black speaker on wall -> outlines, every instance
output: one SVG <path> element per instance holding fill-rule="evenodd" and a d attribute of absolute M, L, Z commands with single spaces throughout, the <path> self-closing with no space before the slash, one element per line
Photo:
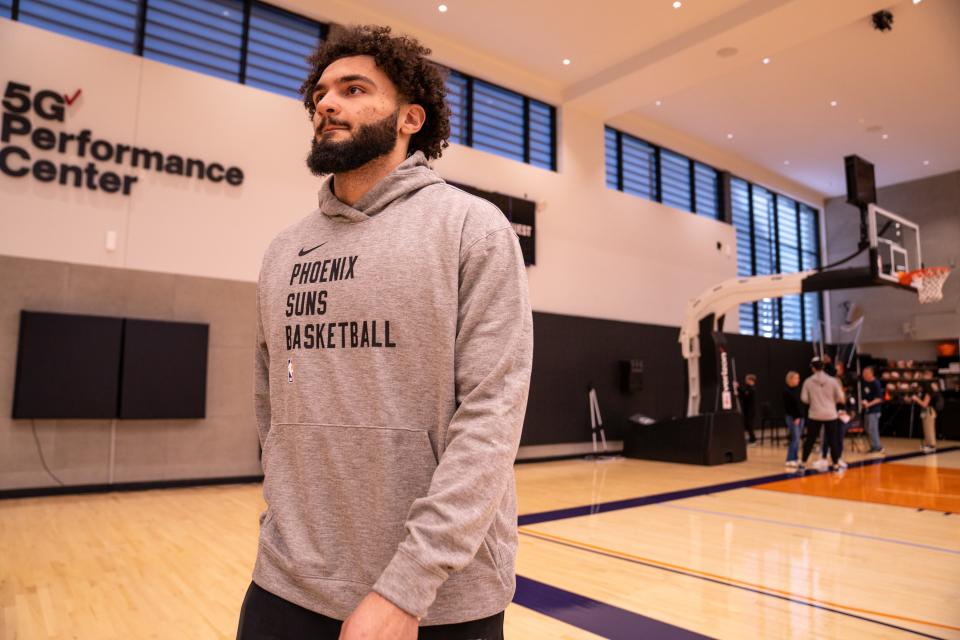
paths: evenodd
<path fill-rule="evenodd" d="M 877 201 L 874 166 L 873 164 L 855 155 L 851 155 L 844 158 L 847 190 L 847 202 L 858 207 L 864 207 Z"/>
<path fill-rule="evenodd" d="M 644 365 L 642 360 L 638 359 L 633 359 L 629 360 L 620 360 L 620 387 L 622 392 L 628 393 L 643 390 L 643 373 Z"/>

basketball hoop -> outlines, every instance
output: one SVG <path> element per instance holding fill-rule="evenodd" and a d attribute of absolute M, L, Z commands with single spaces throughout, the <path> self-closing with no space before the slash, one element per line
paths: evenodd
<path fill-rule="evenodd" d="M 928 267 L 898 274 L 900 283 L 906 286 L 916 285 L 918 290 L 919 302 L 923 304 L 940 301 L 943 297 L 943 285 L 950 273 L 950 267 Z"/>

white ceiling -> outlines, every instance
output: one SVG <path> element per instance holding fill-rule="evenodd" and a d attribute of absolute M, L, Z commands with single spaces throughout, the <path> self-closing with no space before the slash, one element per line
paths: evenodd
<path fill-rule="evenodd" d="M 684 0 L 681 9 L 672 8 L 672 0 L 596 0 L 589 2 L 542 0 L 445 0 L 447 13 L 437 11 L 440 0 L 355 0 L 341 3 L 363 12 L 364 19 L 386 18 L 391 24 L 416 26 L 417 35 L 429 45 L 431 36 L 478 52 L 486 58 L 555 87 L 562 103 L 597 112 L 610 123 L 638 116 L 689 135 L 830 197 L 844 192 L 843 157 L 854 152 L 874 163 L 879 187 L 960 169 L 960 0 L 902 0 L 891 6 L 885 0 Z M 894 15 L 893 30 L 881 33 L 872 28 L 870 14 L 888 8 Z M 305 0 L 280 1 L 289 9 L 318 16 L 319 6 Z M 738 50 L 729 58 L 716 55 L 724 47 Z"/>
<path fill-rule="evenodd" d="M 437 9 L 441 1 L 360 0 L 353 3 L 410 22 L 474 49 L 489 53 L 565 86 L 589 79 L 614 64 L 683 34 L 742 5 L 749 4 L 749 0 L 700 0 L 696 11 L 673 10 L 672 1 L 600 0 L 589 2 L 538 0 L 445 0 L 450 10 L 441 14 Z M 561 65 L 564 57 L 575 61 L 570 66 Z"/>

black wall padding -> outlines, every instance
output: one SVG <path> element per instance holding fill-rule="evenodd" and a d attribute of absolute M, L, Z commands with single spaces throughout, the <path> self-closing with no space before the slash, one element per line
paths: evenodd
<path fill-rule="evenodd" d="M 735 334 L 727 334 L 729 350 L 735 359 L 737 377 L 741 383 L 747 373 L 755 373 L 758 377 L 758 388 L 756 410 L 756 418 L 758 427 L 763 404 L 768 402 L 773 415 L 783 418 L 782 393 L 785 386 L 785 376 L 788 371 L 794 370 L 800 373 L 801 381 L 807 378 L 811 373 L 809 362 L 813 355 L 812 344 L 805 342 L 773 339 Z"/>
<path fill-rule="evenodd" d="M 534 312 L 534 362 L 527 413 L 521 445 L 535 445 L 589 441 L 591 437 L 587 390 L 591 383 L 596 389 L 608 439 L 621 439 L 623 420 L 635 413 L 643 413 L 657 419 L 680 416 L 684 406 L 684 372 L 676 328 Z M 644 368 L 644 388 L 627 395 L 620 390 L 619 361 L 641 358 Z"/>
<path fill-rule="evenodd" d="M 638 413 L 660 420 L 682 416 L 686 403 L 685 388 L 686 372 L 678 341 L 679 328 L 534 312 L 534 357 L 530 393 L 521 445 L 534 445 L 589 442 L 591 437 L 587 391 L 590 383 L 596 388 L 607 437 L 612 440 L 622 439 L 622 428 L 629 416 Z M 739 380 L 749 371 L 759 376 L 757 418 L 759 422 L 760 405 L 766 401 L 776 415 L 782 415 L 781 396 L 786 371 L 794 369 L 806 377 L 812 350 L 808 343 L 727 334 L 729 349 L 735 360 Z M 631 359 L 643 360 L 643 389 L 629 394 L 621 392 L 619 362 Z"/>

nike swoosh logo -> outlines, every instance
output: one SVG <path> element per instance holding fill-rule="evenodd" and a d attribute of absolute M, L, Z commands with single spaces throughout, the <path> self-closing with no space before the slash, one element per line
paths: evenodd
<path fill-rule="evenodd" d="M 301 257 L 306 255 L 310 253 L 320 247 L 325 245 L 327 243 L 325 242 L 320 244 L 319 244 L 314 247 L 310 249 L 305 249 L 301 248 L 298 254 Z"/>

